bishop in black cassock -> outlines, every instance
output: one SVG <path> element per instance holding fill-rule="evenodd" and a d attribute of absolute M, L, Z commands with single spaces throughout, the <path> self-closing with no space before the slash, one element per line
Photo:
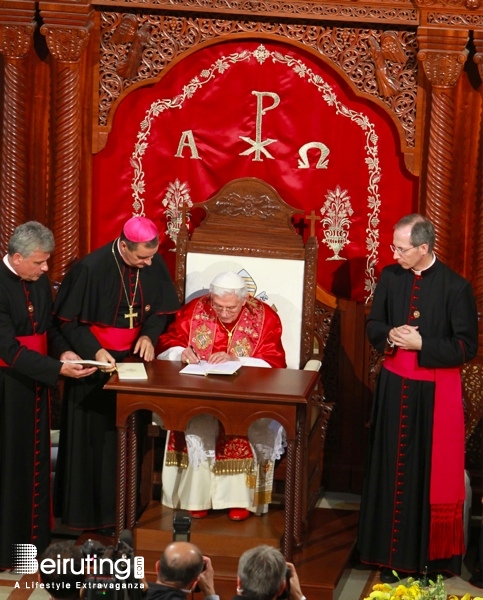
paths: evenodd
<path fill-rule="evenodd" d="M 361 561 L 396 570 L 402 578 L 409 573 L 440 572 L 459 574 L 464 551 L 463 510 L 465 495 L 464 468 L 464 418 L 460 366 L 477 355 L 478 323 L 476 305 L 470 283 L 437 259 L 433 252 L 434 230 L 430 222 L 417 215 L 410 215 L 395 226 L 393 253 L 399 264 L 383 268 L 375 293 L 367 325 L 367 333 L 371 344 L 385 356 L 376 385 L 371 421 L 368 459 L 362 497 L 358 539 Z"/>
<path fill-rule="evenodd" d="M 151 360 L 154 355 L 154 345 L 165 327 L 168 313 L 177 310 L 179 303 L 173 283 L 164 261 L 158 253 L 158 233 L 153 222 L 143 217 L 133 217 L 124 226 L 121 237 L 91 253 L 74 266 L 66 276 L 59 290 L 55 303 L 54 311 L 61 324 L 61 331 L 75 350 L 85 358 L 120 362 L 134 352 L 146 360 Z M 115 393 L 102 389 L 111 374 L 100 371 L 81 382 L 69 382 L 65 389 L 56 481 L 57 511 L 61 513 L 63 523 L 73 528 L 90 529 L 113 526 L 115 519 L 115 496 L 117 456 L 117 437 L 115 423 Z M 149 347 L 149 356 L 143 350 Z"/>

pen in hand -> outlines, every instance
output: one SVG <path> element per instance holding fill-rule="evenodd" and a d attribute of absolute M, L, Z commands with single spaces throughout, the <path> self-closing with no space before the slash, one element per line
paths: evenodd
<path fill-rule="evenodd" d="M 190 344 L 190 348 L 193 353 L 197 359 L 198 361 L 199 362 L 200 362 L 200 358 L 197 353 L 193 346 L 191 345 Z"/>

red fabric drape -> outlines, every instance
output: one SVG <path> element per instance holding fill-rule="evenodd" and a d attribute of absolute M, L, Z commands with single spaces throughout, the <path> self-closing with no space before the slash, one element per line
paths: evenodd
<path fill-rule="evenodd" d="M 154 220 L 166 235 L 161 249 L 171 267 L 174 263 L 176 219 L 181 214 L 180 201 L 190 206 L 207 199 L 233 178 L 248 176 L 259 177 L 274 186 L 287 203 L 317 217 L 314 230 L 319 240 L 318 283 L 335 295 L 361 301 L 367 300 L 376 282 L 379 269 L 393 259 L 389 249 L 393 225 L 402 215 L 413 211 L 418 181 L 408 174 L 403 164 L 396 127 L 384 110 L 376 103 L 357 97 L 338 74 L 317 56 L 297 46 L 268 40 L 245 39 L 208 46 L 192 53 L 169 70 L 157 84 L 139 89 L 128 95 L 118 108 L 106 148 L 94 156 L 92 247 L 97 247 L 118 235 L 124 220 L 134 214 L 145 214 Z M 198 222 L 204 213 L 191 209 L 191 226 Z"/>

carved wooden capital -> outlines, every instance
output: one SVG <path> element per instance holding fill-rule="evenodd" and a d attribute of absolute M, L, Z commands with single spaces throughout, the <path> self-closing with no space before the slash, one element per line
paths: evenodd
<path fill-rule="evenodd" d="M 34 29 L 35 31 L 35 23 L 33 22 L 29 24 L 0 23 L 0 53 L 7 58 L 14 59 L 22 58 L 26 56 L 32 44 Z"/>
<path fill-rule="evenodd" d="M 43 25 L 40 31 L 46 38 L 47 44 L 50 52 L 58 61 L 70 63 L 74 63 L 79 61 L 88 41 L 91 24 L 89 24 L 84 27 L 68 27 Z"/>
<path fill-rule="evenodd" d="M 483 80 L 483 30 L 476 30 L 473 35 L 474 43 L 476 50 L 476 52 L 473 59 L 478 68 L 480 76 Z"/>
<path fill-rule="evenodd" d="M 468 53 L 466 48 L 468 41 L 468 30 L 446 30 L 427 28 L 421 27 L 418 32 L 418 38 L 420 50 L 418 53 L 418 59 L 422 62 L 425 74 L 432 85 L 436 87 L 449 88 L 455 85 L 462 71 L 463 66 L 466 61 Z"/>

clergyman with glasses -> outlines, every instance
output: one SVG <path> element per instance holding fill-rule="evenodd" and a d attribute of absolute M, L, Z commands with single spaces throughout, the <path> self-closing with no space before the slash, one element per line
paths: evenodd
<path fill-rule="evenodd" d="M 250 428 L 248 437 L 226 435 L 220 422 L 211 415 L 198 415 L 189 422 L 186 433 L 172 432 L 168 435 L 162 477 L 162 503 L 170 508 L 189 510 L 194 518 L 204 518 L 210 509 L 229 509 L 228 518 L 237 521 L 246 520 L 251 512 L 264 513 L 271 498 L 274 460 L 282 455 L 286 442 L 282 426 L 271 419 L 259 419 Z M 177 312 L 175 320 L 160 338 L 157 346 L 158 360 L 180 360 L 185 363 L 240 361 L 247 366 L 286 367 L 285 354 L 281 341 L 282 327 L 279 317 L 269 305 L 249 295 L 244 279 L 236 273 L 224 272 L 216 276 L 211 283 L 209 293 L 192 300 Z"/>
<path fill-rule="evenodd" d="M 435 231 L 432 223 L 421 215 L 412 214 L 402 218 L 394 227 L 392 250 L 397 263 L 383 268 L 374 296 L 367 324 L 368 339 L 377 350 L 385 355 L 376 384 L 372 411 L 366 472 L 362 495 L 358 539 L 358 548 L 361 561 L 381 568 L 381 581 L 389 583 L 396 582 L 395 570 L 401 578 L 426 572 L 460 574 L 464 552 L 463 509 L 465 497 L 464 452 L 465 439 L 462 388 L 460 367 L 477 354 L 478 336 L 477 310 L 471 284 L 440 261 L 434 253 Z"/>

